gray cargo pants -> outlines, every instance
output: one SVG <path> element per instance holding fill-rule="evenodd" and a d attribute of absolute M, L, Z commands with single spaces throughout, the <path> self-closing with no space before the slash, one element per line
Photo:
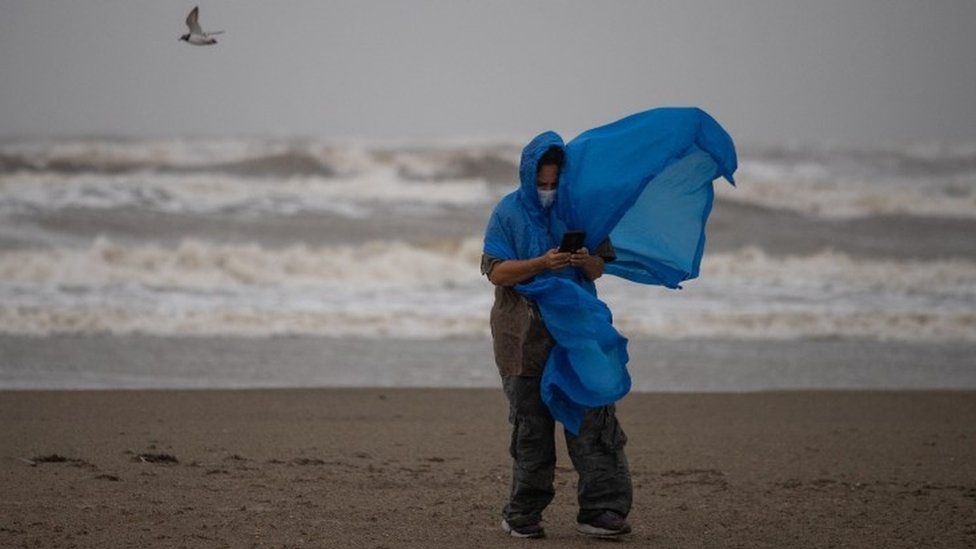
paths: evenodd
<path fill-rule="evenodd" d="M 512 487 L 510 500 L 503 510 L 504 517 L 514 527 L 538 522 L 545 507 L 552 501 L 555 492 L 553 486 L 556 458 L 554 434 L 554 421 L 540 394 L 540 377 L 503 376 L 503 387 L 510 404 L 509 420 L 513 427 L 509 454 L 514 458 Z M 578 436 L 565 432 L 568 451 L 578 475 L 578 522 L 589 522 L 607 509 L 626 517 L 632 505 L 632 485 L 624 448 L 627 439 L 615 416 L 615 407 L 611 406 L 587 410 Z"/>

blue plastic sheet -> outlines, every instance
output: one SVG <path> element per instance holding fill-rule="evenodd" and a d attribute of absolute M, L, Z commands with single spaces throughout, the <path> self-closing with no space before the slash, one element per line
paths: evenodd
<path fill-rule="evenodd" d="M 587 247 L 593 251 L 609 235 L 618 259 L 605 265 L 605 272 L 637 282 L 679 288 L 679 282 L 697 277 L 705 243 L 705 228 L 714 198 L 712 181 L 720 176 L 732 183 L 737 164 L 735 147 L 728 133 L 710 116 L 699 108 L 660 108 L 638 113 L 613 123 L 586 131 L 565 145 L 556 132 L 541 133 L 524 148 L 521 161 L 519 189 L 503 198 L 493 212 L 486 229 L 484 253 L 504 260 L 534 258 L 557 246 L 566 230 L 585 230 Z M 595 285 L 586 279 L 578 268 L 569 267 L 559 271 L 542 273 L 514 288 L 538 304 L 545 324 L 556 342 L 542 374 L 542 397 L 553 415 L 569 431 L 577 434 L 585 409 L 612 404 L 630 392 L 626 339 L 614 329 L 610 309 L 598 299 Z M 541 156 L 552 147 L 564 148 L 566 157 L 553 207 L 542 209 L 536 189 L 536 166 Z"/>

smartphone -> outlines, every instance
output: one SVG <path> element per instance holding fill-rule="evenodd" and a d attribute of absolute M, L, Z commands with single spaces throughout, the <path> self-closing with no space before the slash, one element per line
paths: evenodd
<path fill-rule="evenodd" d="M 585 237 L 586 233 L 583 231 L 567 231 L 563 236 L 560 246 L 558 250 L 561 253 L 570 252 L 574 252 L 584 246 Z"/>

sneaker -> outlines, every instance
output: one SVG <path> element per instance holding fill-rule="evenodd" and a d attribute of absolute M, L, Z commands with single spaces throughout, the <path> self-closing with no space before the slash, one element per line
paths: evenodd
<path fill-rule="evenodd" d="M 511 526 L 506 519 L 502 519 L 502 529 L 512 537 L 521 538 L 541 538 L 545 536 L 544 530 L 540 523 L 536 523 L 522 526 Z"/>
<path fill-rule="evenodd" d="M 623 517 L 612 511 L 606 511 L 594 519 L 586 523 L 577 523 L 576 530 L 583 534 L 596 537 L 611 537 L 620 536 L 631 532 L 631 527 L 626 522 Z"/>

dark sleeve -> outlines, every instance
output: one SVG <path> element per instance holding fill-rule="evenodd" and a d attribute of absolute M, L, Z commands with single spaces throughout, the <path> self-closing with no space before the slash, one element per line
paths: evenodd
<path fill-rule="evenodd" d="M 489 276 L 491 271 L 495 266 L 497 264 L 504 261 L 500 259 L 483 253 L 481 261 L 481 273 L 484 275 Z"/>
<path fill-rule="evenodd" d="M 600 244 L 592 255 L 600 256 L 606 262 L 611 262 L 615 260 L 616 256 L 614 248 L 608 236 L 601 244 Z"/>

